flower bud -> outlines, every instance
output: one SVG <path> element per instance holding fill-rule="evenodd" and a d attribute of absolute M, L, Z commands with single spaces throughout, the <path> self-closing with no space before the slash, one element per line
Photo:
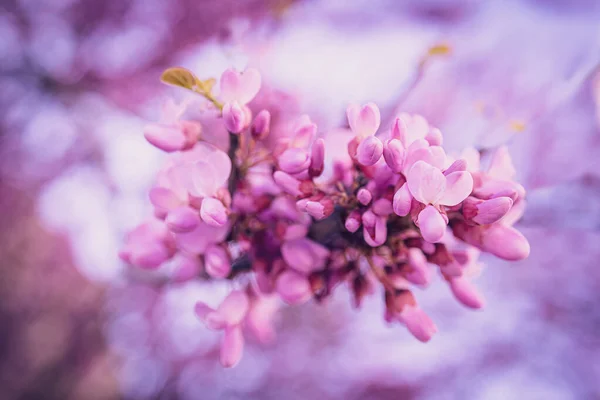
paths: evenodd
<path fill-rule="evenodd" d="M 365 188 L 361 188 L 357 193 L 357 200 L 363 205 L 367 205 L 371 202 L 372 198 L 372 194 L 369 190 Z"/>
<path fill-rule="evenodd" d="M 265 139 L 268 135 L 270 131 L 271 115 L 268 110 L 263 110 L 258 113 L 253 122 L 251 127 L 251 131 L 252 137 L 256 140 L 261 140 Z"/>
<path fill-rule="evenodd" d="M 412 200 L 412 196 L 410 192 L 407 184 L 405 183 L 398 189 L 394 195 L 393 200 L 393 209 L 396 214 L 400 216 L 405 216 L 409 214 L 411 209 Z"/>
<path fill-rule="evenodd" d="M 349 232 L 353 233 L 357 231 L 360 227 L 361 223 L 361 215 L 359 211 L 357 210 L 353 210 L 347 218 L 345 222 L 345 227 Z"/>
<path fill-rule="evenodd" d="M 377 163 L 381 157 L 383 153 L 383 144 L 380 139 L 374 136 L 368 136 L 361 141 L 357 148 L 357 160 L 361 165 L 365 166 L 369 166 L 373 165 Z"/>
<path fill-rule="evenodd" d="M 304 276 L 292 270 L 287 270 L 278 277 L 276 284 L 276 290 L 285 302 L 289 304 L 299 304 L 308 301 L 312 295 L 311 288 L 308 279 Z"/>
<path fill-rule="evenodd" d="M 226 103 L 223 107 L 222 114 L 224 122 L 226 128 L 230 133 L 237 134 L 243 130 L 247 117 L 243 109 L 239 105 L 236 101 L 230 103 Z"/>
<path fill-rule="evenodd" d="M 309 175 L 312 177 L 316 177 L 321 175 L 324 169 L 325 151 L 325 143 L 323 139 L 319 137 L 314 143 L 312 147 L 311 156 L 309 171 Z"/>
<path fill-rule="evenodd" d="M 225 278 L 230 274 L 231 270 L 231 263 L 227 254 L 225 250 L 221 246 L 213 245 L 209 245 L 204 254 L 204 264 L 206 272 L 213 278 Z"/>
<path fill-rule="evenodd" d="M 528 257 L 530 250 L 530 246 L 526 238 L 517 230 L 511 227 L 498 223 L 489 226 L 482 234 L 482 249 L 491 253 L 503 259 L 510 261 L 517 261 Z"/>
<path fill-rule="evenodd" d="M 467 278 L 463 277 L 455 277 L 449 281 L 450 287 L 454 296 L 458 300 L 467 307 L 475 309 L 479 309 L 483 307 L 485 303 L 483 298 L 473 285 Z"/>
<path fill-rule="evenodd" d="M 221 201 L 211 197 L 207 197 L 202 200 L 200 211 L 200 215 L 203 221 L 212 226 L 220 227 L 226 224 L 228 218 L 227 214 L 227 210 Z"/>
<path fill-rule="evenodd" d="M 406 153 L 405 149 L 400 140 L 396 139 L 391 139 L 386 142 L 383 151 L 383 155 L 385 160 L 387 164 L 393 172 L 398 173 L 402 171 L 404 160 Z"/>

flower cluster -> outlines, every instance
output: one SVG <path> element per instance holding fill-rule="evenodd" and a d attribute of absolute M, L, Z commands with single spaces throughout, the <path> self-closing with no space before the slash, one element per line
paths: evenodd
<path fill-rule="evenodd" d="M 435 265 L 458 301 L 470 308 L 481 308 L 484 300 L 470 281 L 479 268 L 477 260 L 480 250 L 507 260 L 521 260 L 530 254 L 526 238 L 512 226 L 523 212 L 525 190 L 513 180 L 515 172 L 506 148 L 498 148 L 488 161 L 487 169 L 480 168 L 480 153 L 471 147 L 455 158 L 443 151 L 443 135 L 420 115 L 399 114 L 389 129 L 382 130 L 379 108 L 374 104 L 348 106 L 347 117 L 352 136 L 346 146 L 329 142 L 307 115 L 282 126 L 273 141 L 270 110 L 258 110 L 255 116 L 248 105 L 260 90 L 261 78 L 256 70 L 248 69 L 242 73 L 229 69 L 221 76 L 219 96 L 212 95 L 213 81 L 202 81 L 184 69 L 167 70 L 162 80 L 196 92 L 208 99 L 228 138 L 229 148 L 220 148 L 204 140 L 204 125 L 183 119 L 187 105 L 166 104 L 162 121 L 145 128 L 146 140 L 170 154 L 150 192 L 155 218 L 129 233 L 120 257 L 137 269 L 158 270 L 175 282 L 202 279 L 230 280 L 232 291 L 215 310 L 199 301 L 195 312 L 208 328 L 223 331 L 221 358 L 223 366 L 234 366 L 242 355 L 245 331 L 250 331 L 263 341 L 273 338 L 272 318 L 277 308 L 277 297 L 290 305 L 326 299 L 337 286 L 347 286 L 353 296 L 355 307 L 359 307 L 364 296 L 381 287 L 385 304 L 385 321 L 403 324 L 419 340 L 427 342 L 438 329 L 416 302 L 412 289 L 429 285 Z"/>

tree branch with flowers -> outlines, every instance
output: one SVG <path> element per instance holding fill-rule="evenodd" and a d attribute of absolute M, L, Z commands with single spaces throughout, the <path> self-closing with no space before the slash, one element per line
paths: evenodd
<path fill-rule="evenodd" d="M 509 261 L 525 259 L 530 252 L 527 240 L 513 225 L 523 213 L 525 189 L 513 180 L 515 171 L 506 147 L 499 147 L 489 158 L 485 169 L 480 166 L 480 153 L 471 147 L 455 158 L 445 153 L 442 133 L 419 115 L 399 114 L 389 129 L 382 129 L 377 105 L 350 105 L 346 113 L 353 136 L 342 153 L 339 143 L 329 143 L 308 116 L 299 116 L 289 129 L 277 133 L 277 140 L 268 140 L 271 133 L 271 112 L 261 109 L 254 117 L 248 105 L 261 89 L 261 76 L 255 69 L 225 71 L 220 79 L 218 96 L 213 94 L 214 80 L 201 80 L 184 68 L 172 68 L 164 72 L 162 80 L 203 96 L 219 114 L 220 122 L 228 132 L 229 149 L 221 149 L 203 139 L 203 128 L 198 122 L 181 119 L 187 105 L 166 104 L 161 122 L 147 126 L 143 134 L 151 144 L 170 154 L 149 194 L 155 217 L 128 233 L 120 257 L 136 269 L 164 271 L 173 283 L 197 279 L 234 281 L 236 286 L 216 309 L 198 301 L 195 312 L 208 328 L 223 331 L 220 362 L 227 367 L 234 366 L 242 356 L 245 334 L 249 332 L 266 342 L 274 337 L 272 319 L 280 300 L 291 305 L 327 299 L 339 286 L 351 291 L 355 307 L 359 307 L 364 297 L 381 290 L 385 308 L 385 321 L 402 324 L 420 341 L 427 342 L 437 330 L 436 325 L 418 305 L 413 294 L 414 287 L 427 287 L 436 268 L 457 300 L 469 308 L 482 308 L 485 300 L 470 280 L 478 268 L 477 257 L 482 250 Z M 338 157 L 326 157 L 328 152 L 343 155 Z"/>

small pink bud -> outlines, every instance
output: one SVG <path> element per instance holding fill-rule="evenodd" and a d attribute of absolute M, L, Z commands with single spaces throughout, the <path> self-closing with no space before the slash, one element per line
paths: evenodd
<path fill-rule="evenodd" d="M 219 227 L 224 226 L 227 222 L 228 217 L 227 214 L 227 210 L 221 201 L 211 197 L 207 197 L 202 200 L 202 203 L 200 209 L 200 215 L 203 221 L 212 226 Z"/>
<path fill-rule="evenodd" d="M 276 284 L 276 290 L 284 301 L 289 304 L 299 304 L 308 301 L 312 296 L 310 284 L 306 277 L 292 270 L 287 270 L 278 277 Z"/>
<path fill-rule="evenodd" d="M 312 177 L 316 177 L 321 175 L 324 169 L 325 151 L 325 143 L 323 139 L 319 137 L 313 144 L 311 154 L 311 158 L 309 170 L 309 175 Z"/>
<path fill-rule="evenodd" d="M 170 211 L 165 221 L 167 225 L 172 232 L 178 233 L 182 233 L 189 232 L 195 229 L 201 221 L 198 211 L 190 207 L 186 206 L 182 206 Z"/>
<path fill-rule="evenodd" d="M 278 163 L 281 170 L 289 174 L 296 174 L 305 171 L 310 166 L 311 160 L 308 154 L 305 150 L 298 148 L 289 148 L 280 155 L 278 159 Z"/>
<path fill-rule="evenodd" d="M 418 218 L 418 224 L 422 235 L 425 240 L 431 243 L 436 243 L 442 240 L 446 229 L 446 222 L 438 210 L 430 205 L 419 213 Z"/>
<path fill-rule="evenodd" d="M 406 305 L 400 314 L 401 319 L 406 325 L 406 326 L 413 336 L 422 342 L 428 342 L 437 331 L 437 328 L 435 324 L 423 310 L 416 306 L 410 306 Z"/>
<path fill-rule="evenodd" d="M 393 213 L 393 209 L 392 202 L 389 200 L 385 198 L 380 198 L 373 203 L 372 208 L 373 212 L 379 216 L 381 216 L 385 217 Z"/>
<path fill-rule="evenodd" d="M 251 128 L 251 134 L 255 140 L 262 140 L 266 138 L 270 132 L 270 128 L 271 116 L 270 112 L 266 110 L 263 110 L 258 113 L 253 122 Z"/>
<path fill-rule="evenodd" d="M 457 277 L 449 280 L 450 287 L 456 299 L 466 306 L 470 308 L 477 309 L 483 308 L 485 302 L 483 298 L 473 285 L 467 278 L 463 277 Z"/>
<path fill-rule="evenodd" d="M 249 310 L 249 300 L 247 295 L 244 291 L 238 290 L 233 290 L 223 301 L 217 308 L 217 312 L 221 315 L 228 325 L 233 326 L 241 323 Z"/>
<path fill-rule="evenodd" d="M 380 159 L 383 153 L 383 144 L 380 139 L 374 136 L 368 136 L 361 141 L 357 148 L 357 160 L 361 165 L 366 166 L 370 166 L 376 164 Z"/>
<path fill-rule="evenodd" d="M 357 193 L 357 198 L 359 202 L 363 205 L 367 205 L 371 202 L 372 198 L 372 194 L 369 190 L 365 188 L 361 188 Z"/>
<path fill-rule="evenodd" d="M 215 245 L 209 245 L 206 250 L 204 254 L 204 264 L 206 272 L 213 278 L 225 278 L 230 274 L 231 270 L 231 263 L 227 254 L 225 250 L 221 246 Z"/>
<path fill-rule="evenodd" d="M 243 353 L 244 343 L 244 339 L 241 326 L 236 324 L 235 326 L 227 327 L 225 331 L 221 345 L 220 357 L 220 361 L 223 367 L 228 368 L 234 367 L 241 359 Z"/>
<path fill-rule="evenodd" d="M 385 217 L 376 216 L 374 213 L 369 210 L 363 214 L 363 236 L 365 241 L 369 246 L 373 247 L 377 247 L 383 245 L 387 239 L 387 222 Z"/>
<path fill-rule="evenodd" d="M 386 142 L 383 151 L 383 155 L 385 160 L 387 164 L 393 172 L 398 173 L 402 171 L 404 160 L 406 153 L 405 149 L 400 140 L 396 139 L 391 139 Z"/>
<path fill-rule="evenodd" d="M 393 200 L 393 209 L 396 214 L 400 216 L 405 216 L 409 214 L 411 209 L 412 200 L 412 196 L 410 192 L 407 184 L 405 183 L 398 189 L 394 195 Z"/>
<path fill-rule="evenodd" d="M 357 210 L 353 210 L 347 218 L 345 222 L 345 226 L 348 231 L 352 233 L 356 232 L 360 227 L 361 223 L 361 215 L 359 211 Z"/>
<path fill-rule="evenodd" d="M 489 226 L 482 234 L 482 249 L 491 253 L 503 259 L 510 261 L 517 261 L 527 258 L 530 252 L 530 246 L 526 238 L 517 230 L 511 227 L 497 223 Z"/>
<path fill-rule="evenodd" d="M 289 194 L 297 197 L 302 195 L 302 191 L 300 189 L 301 181 L 286 173 L 282 171 L 276 171 L 273 176 L 275 183 L 283 190 Z"/>
<path fill-rule="evenodd" d="M 236 101 L 230 103 L 226 103 L 223 107 L 222 113 L 225 126 L 227 130 L 231 133 L 236 134 L 240 133 L 243 129 L 246 121 L 246 116 L 244 111 Z"/>
<path fill-rule="evenodd" d="M 322 220 L 322 219 L 326 218 L 332 214 L 334 209 L 333 201 L 328 198 L 324 198 L 317 202 L 315 201 L 308 201 L 306 204 L 306 212 L 313 217 L 318 220 Z"/>

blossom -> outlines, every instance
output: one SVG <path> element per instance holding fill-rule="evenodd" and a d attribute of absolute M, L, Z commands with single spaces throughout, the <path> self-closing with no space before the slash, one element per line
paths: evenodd
<path fill-rule="evenodd" d="M 195 312 L 209 329 L 222 331 L 221 362 L 226 368 L 236 365 L 243 353 L 245 329 L 266 342 L 275 337 L 272 322 L 281 300 L 290 306 L 325 299 L 339 287 L 349 287 L 355 308 L 380 285 L 385 295 L 385 320 L 405 327 L 417 340 L 428 342 L 438 330 L 434 322 L 418 304 L 411 290 L 428 287 L 437 268 L 456 300 L 472 309 L 483 308 L 485 300 L 472 281 L 480 269 L 478 257 L 481 250 L 508 260 L 520 260 L 529 254 L 529 242 L 513 225 L 523 213 L 525 189 L 514 181 L 515 172 L 506 147 L 497 148 L 484 171 L 478 150 L 468 148 L 456 159 L 445 153 L 442 133 L 419 115 L 399 114 L 388 129 L 389 137 L 383 142 L 376 135 L 381 127 L 380 111 L 374 103 L 348 106 L 347 115 L 350 131 L 334 131 L 334 138 L 317 134 L 317 125 L 305 114 L 280 125 L 282 132 L 276 140 L 267 140 L 271 127 L 271 112 L 265 107 L 253 118 L 247 105 L 260 90 L 260 74 L 250 68 L 242 73 L 229 69 L 221 76 L 219 100 L 223 102 L 221 125 L 228 130 L 232 146 L 227 153 L 202 140 L 177 148 L 161 171 L 149 197 L 157 219 L 130 232 L 120 258 L 136 267 L 163 271 L 174 283 L 193 279 L 233 281 L 233 288 L 216 310 L 199 301 Z"/>
<path fill-rule="evenodd" d="M 163 151 L 170 152 L 184 150 L 190 148 L 200 139 L 201 127 L 199 123 L 194 121 L 180 120 L 189 103 L 185 101 L 178 105 L 170 98 L 163 106 L 163 114 L 159 123 L 151 124 L 147 125 L 144 129 L 144 137 L 152 144 Z"/>

